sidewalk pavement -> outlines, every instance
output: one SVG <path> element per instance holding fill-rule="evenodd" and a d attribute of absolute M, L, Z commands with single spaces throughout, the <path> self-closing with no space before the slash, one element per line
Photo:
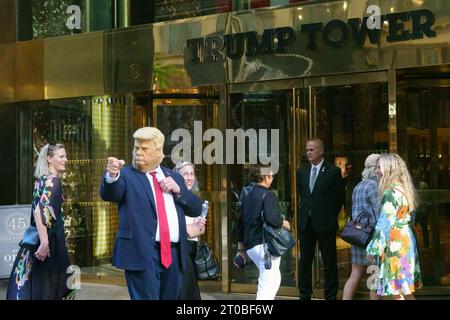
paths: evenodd
<path fill-rule="evenodd" d="M 85 282 L 81 282 L 81 288 L 76 293 L 76 300 L 130 300 L 126 285 L 100 284 Z M 236 293 L 229 294 L 218 292 L 202 292 L 201 295 L 203 300 L 255 300 L 255 294 L 234 294 Z M 0 300 L 4 300 L 6 297 L 6 292 L 8 283 L 8 279 L 0 279 Z M 290 300 L 295 298 L 289 297 L 276 297 L 282 300 L 288 299 Z"/>
<path fill-rule="evenodd" d="M 81 288 L 77 291 L 75 300 L 130 300 L 127 288 L 125 285 L 109 284 L 101 284 L 81 281 Z M 234 293 L 210 292 L 209 290 L 205 292 L 201 292 L 202 300 L 255 300 L 255 294 L 242 294 Z M 4 300 L 6 297 L 8 279 L 0 279 L 0 300 Z M 420 296 L 416 296 L 417 300 L 450 300 L 450 296 Z M 294 297 L 277 296 L 275 300 L 298 300 L 298 298 Z M 367 300 L 368 296 L 363 298 L 358 298 L 355 300 Z"/>

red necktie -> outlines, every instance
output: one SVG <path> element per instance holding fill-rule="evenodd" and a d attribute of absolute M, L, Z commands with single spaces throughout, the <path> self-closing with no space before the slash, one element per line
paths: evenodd
<path fill-rule="evenodd" d="M 160 246 L 161 262 L 164 267 L 168 268 L 172 262 L 171 250 L 170 241 L 170 235 L 163 194 L 159 183 L 156 178 L 156 171 L 151 172 L 153 180 L 153 185 L 155 193 L 157 210 L 157 215 L 159 224 L 160 238 Z"/>

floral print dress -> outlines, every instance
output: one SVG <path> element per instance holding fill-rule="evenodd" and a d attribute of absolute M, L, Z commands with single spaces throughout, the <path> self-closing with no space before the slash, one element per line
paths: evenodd
<path fill-rule="evenodd" d="M 382 197 L 380 214 L 373 237 L 366 250 L 367 254 L 379 257 L 381 262 L 378 276 L 377 293 L 384 296 L 391 295 L 409 295 L 422 286 L 422 282 L 419 264 L 418 253 L 415 239 L 411 227 L 411 212 L 408 205 L 407 198 L 398 186 L 392 186 L 384 192 Z"/>
<path fill-rule="evenodd" d="M 30 224 L 36 225 L 33 213 L 38 206 L 42 222 L 47 228 L 50 252 L 50 256 L 43 261 L 38 260 L 35 256 L 36 248 L 28 247 L 22 244 L 13 265 L 10 277 L 7 294 L 7 300 L 32 300 L 49 299 L 53 300 L 68 299 L 74 298 L 74 290 L 68 288 L 68 280 L 71 274 L 67 273 L 70 263 L 65 242 L 64 225 L 62 206 L 64 200 L 62 190 L 61 180 L 55 176 L 44 176 L 36 180 L 33 192 L 33 198 L 31 218 Z"/>

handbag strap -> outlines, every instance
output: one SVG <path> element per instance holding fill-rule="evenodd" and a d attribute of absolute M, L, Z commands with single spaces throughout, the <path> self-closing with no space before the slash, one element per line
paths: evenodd
<path fill-rule="evenodd" d="M 367 216 L 372 218 L 374 222 L 374 226 L 377 222 L 377 220 L 376 215 L 371 212 L 367 211 L 362 211 L 357 215 L 355 219 L 351 218 L 353 217 L 351 216 L 348 217 L 347 221 L 350 221 L 359 222 L 363 216 L 367 215 Z M 370 224 L 370 221 L 369 222 Z"/>
<path fill-rule="evenodd" d="M 265 237 L 264 230 L 264 225 L 265 221 L 264 214 L 264 200 L 267 193 L 267 191 L 265 191 L 262 197 L 262 204 L 261 211 L 260 213 L 263 224 L 262 237 L 263 248 L 265 253 L 268 253 L 268 249 L 267 249 Z"/>
<path fill-rule="evenodd" d="M 217 259 L 207 244 L 208 243 L 206 243 L 202 245 L 201 254 L 203 259 L 205 270 L 209 278 L 210 277 L 214 276 L 214 274 L 211 274 L 209 269 L 208 268 L 208 258 L 207 253 L 209 256 L 209 257 L 214 264 L 215 262 L 215 266 L 219 267 L 217 266 L 219 265 Z"/>
<path fill-rule="evenodd" d="M 205 251 L 209 251 L 209 246 L 206 244 L 205 243 L 201 249 L 201 252 L 204 264 L 205 270 L 209 277 L 212 276 L 209 273 L 207 260 L 208 256 L 207 258 Z"/>
<path fill-rule="evenodd" d="M 372 226 L 375 226 L 377 222 L 376 216 L 372 213 L 368 211 L 362 211 L 362 212 L 358 214 L 358 215 L 354 221 L 356 223 L 361 221 L 363 217 L 367 216 L 368 224 Z M 373 221 L 373 225 L 372 223 Z"/>

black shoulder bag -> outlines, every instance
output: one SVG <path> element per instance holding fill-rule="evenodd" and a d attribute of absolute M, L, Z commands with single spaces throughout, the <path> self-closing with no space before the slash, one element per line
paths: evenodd
<path fill-rule="evenodd" d="M 264 217 L 264 201 L 266 194 L 265 192 L 262 200 L 263 202 L 261 212 L 261 216 L 263 223 L 263 227 L 262 238 L 265 254 L 265 262 L 269 263 L 266 258 L 266 255 L 269 255 L 269 261 L 270 259 L 270 255 L 277 257 L 282 256 L 286 251 L 290 249 L 295 245 L 295 241 L 291 233 L 285 227 L 275 228 L 266 223 Z M 266 265 L 266 269 L 271 269 L 269 268 Z M 267 242 L 267 246 L 265 245 Z"/>
<path fill-rule="evenodd" d="M 200 280 L 207 280 L 216 279 L 220 277 L 220 269 L 217 260 L 212 251 L 209 247 L 205 242 L 204 244 L 199 245 L 197 251 L 195 259 L 195 263 L 197 278 Z"/>

